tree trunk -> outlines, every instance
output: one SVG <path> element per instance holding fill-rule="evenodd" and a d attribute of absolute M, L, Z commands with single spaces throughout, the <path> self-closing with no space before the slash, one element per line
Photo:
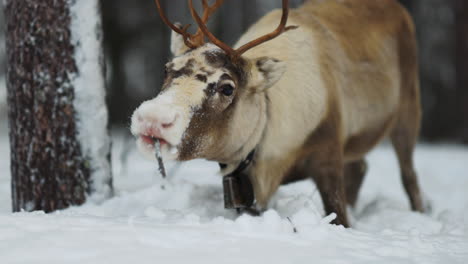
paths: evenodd
<path fill-rule="evenodd" d="M 72 21 L 70 8 L 73 3 L 67 0 L 6 0 L 5 11 L 7 30 L 7 88 L 8 96 L 11 155 L 12 195 L 13 211 L 25 211 L 41 210 L 48 212 L 84 203 L 88 193 L 95 190 L 92 180 L 92 172 L 101 168 L 95 168 L 87 150 L 83 151 L 82 145 L 79 139 L 80 128 L 77 122 L 77 112 L 74 103 L 76 95 L 75 81 L 82 73 L 74 58 L 77 44 L 72 41 L 71 25 Z M 110 185 L 110 178 L 107 176 L 106 184 Z M 102 115 L 98 111 L 95 115 Z M 90 102 L 90 108 L 94 103 Z"/>

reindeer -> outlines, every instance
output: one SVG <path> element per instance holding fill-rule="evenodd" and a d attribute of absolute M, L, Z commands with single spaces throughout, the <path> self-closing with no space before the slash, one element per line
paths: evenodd
<path fill-rule="evenodd" d="M 349 227 L 346 205 L 355 206 L 358 192 L 366 172 L 365 155 L 384 138 L 389 135 L 399 161 L 402 180 L 413 210 L 423 212 L 423 204 L 413 163 L 413 151 L 418 137 L 421 115 L 415 30 L 411 17 L 403 7 L 395 0 L 341 0 L 307 1 L 300 7 L 290 11 L 287 0 L 282 0 L 283 8 L 269 13 L 263 17 L 241 36 L 234 49 L 214 36 L 208 29 L 206 24 L 209 18 L 224 1 L 218 0 L 212 5 L 203 0 L 203 16 L 199 15 L 189 0 L 190 11 L 199 28 L 194 35 L 187 32 L 188 27 L 171 23 L 165 15 L 158 0 L 155 1 L 163 21 L 173 30 L 171 48 L 174 57 L 165 67 L 166 76 L 160 94 L 155 98 L 141 104 L 132 115 L 131 131 L 137 138 L 137 147 L 148 157 L 153 158 L 155 139 L 159 139 L 166 156 L 182 161 L 201 158 L 222 163 L 222 174 L 227 175 L 239 169 L 248 176 L 253 188 L 257 208 L 261 210 L 267 208 L 269 200 L 281 184 L 307 178 L 313 179 L 321 195 L 326 213 L 335 212 L 337 216 L 333 223 Z M 271 33 L 272 27 L 278 20 L 280 25 Z"/>

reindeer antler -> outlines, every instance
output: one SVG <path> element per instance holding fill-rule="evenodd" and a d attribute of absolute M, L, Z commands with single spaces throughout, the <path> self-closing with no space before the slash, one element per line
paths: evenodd
<path fill-rule="evenodd" d="M 199 29 L 211 42 L 219 47 L 225 51 L 229 54 L 233 54 L 236 52 L 231 47 L 226 44 L 215 37 L 209 30 L 206 25 L 199 16 L 195 9 L 193 5 L 193 1 L 189 0 L 189 8 L 193 18 L 194 18 L 199 27 Z M 203 0 L 203 3 L 207 1 Z"/>
<path fill-rule="evenodd" d="M 206 25 L 210 16 L 223 4 L 224 0 L 216 0 L 215 4 L 210 5 L 208 4 L 208 0 L 202 0 L 202 4 L 204 11 L 202 21 L 202 25 Z M 200 27 L 197 31 L 193 36 L 194 39 L 200 40 L 200 42 L 204 44 L 204 34 Z"/>
<path fill-rule="evenodd" d="M 272 32 L 249 42 L 236 50 L 237 56 L 241 56 L 244 53 L 250 49 L 254 47 L 262 44 L 277 37 L 286 31 L 298 28 L 298 26 L 286 26 L 289 14 L 289 0 L 283 0 L 282 3 L 282 15 L 280 23 L 276 29 Z"/>
<path fill-rule="evenodd" d="M 199 28 L 208 39 L 214 44 L 225 51 L 231 58 L 236 59 L 240 57 L 244 53 L 250 49 L 264 43 L 277 37 L 283 33 L 289 30 L 298 28 L 295 26 L 286 26 L 288 18 L 289 12 L 289 0 L 282 0 L 282 12 L 283 10 L 281 21 L 277 28 L 272 32 L 249 42 L 246 44 L 235 50 L 228 45 L 217 38 L 211 33 L 204 22 L 200 17 L 193 6 L 193 1 L 189 0 L 189 6 L 192 16 L 197 23 Z M 206 0 L 203 0 L 204 8 L 206 4 Z"/>
<path fill-rule="evenodd" d="M 187 32 L 188 28 L 192 25 L 188 24 L 181 28 L 178 27 L 169 21 L 162 8 L 159 0 L 155 0 L 159 13 L 163 22 L 167 25 L 174 31 L 182 35 L 185 43 L 189 48 L 193 49 L 201 46 L 205 43 L 204 40 L 204 36 L 203 31 L 199 28 L 195 34 L 191 34 Z M 202 0 L 203 7 L 204 11 L 203 16 L 202 23 L 205 24 L 207 23 L 209 18 L 222 4 L 225 0 L 216 0 L 215 4 L 209 5 L 207 0 Z"/>
<path fill-rule="evenodd" d="M 169 20 L 166 16 L 162 8 L 159 0 L 155 0 L 159 14 L 164 23 L 168 26 L 174 31 L 182 35 L 184 40 L 184 42 L 188 47 L 192 49 L 197 48 L 197 45 L 196 45 L 191 42 L 192 36 L 191 34 L 187 32 L 187 30 L 191 25 L 189 24 L 181 28 L 178 27 L 169 21 Z"/>
<path fill-rule="evenodd" d="M 194 49 L 201 46 L 205 43 L 204 38 L 206 37 L 214 44 L 225 51 L 231 58 L 236 59 L 240 57 L 245 52 L 253 48 L 277 37 L 286 31 L 297 28 L 297 26 L 286 26 L 289 13 L 289 0 L 282 0 L 283 7 L 282 8 L 283 11 L 281 21 L 277 28 L 272 32 L 249 42 L 246 44 L 235 50 L 228 45 L 217 38 L 210 32 L 206 25 L 210 16 L 223 4 L 224 0 L 216 0 L 215 4 L 209 5 L 207 0 L 202 0 L 203 12 L 202 18 L 200 18 L 193 5 L 193 0 L 189 0 L 189 6 L 191 14 L 199 27 L 195 34 L 191 34 L 187 32 L 188 28 L 192 25 L 188 24 L 181 28 L 178 27 L 169 21 L 162 8 L 159 0 L 155 0 L 159 13 L 164 23 L 170 27 L 174 31 L 182 35 L 185 43 L 189 48 Z"/>

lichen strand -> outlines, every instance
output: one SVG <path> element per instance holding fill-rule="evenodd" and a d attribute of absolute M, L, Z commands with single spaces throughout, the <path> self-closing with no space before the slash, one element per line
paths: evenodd
<path fill-rule="evenodd" d="M 6 5 L 8 68 L 7 79 L 11 148 L 11 159 L 13 211 L 43 210 L 48 212 L 83 203 L 89 190 L 90 169 L 87 160 L 82 155 L 77 137 L 77 131 L 73 104 L 74 92 L 71 80 L 77 73 L 77 68 L 73 57 L 75 49 L 71 43 L 69 1 L 65 0 L 7 0 Z"/>

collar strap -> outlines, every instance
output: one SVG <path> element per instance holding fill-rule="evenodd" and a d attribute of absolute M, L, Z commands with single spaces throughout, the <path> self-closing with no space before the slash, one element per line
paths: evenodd
<path fill-rule="evenodd" d="M 247 156 L 238 166 L 234 171 L 229 174 L 230 175 L 236 176 L 237 175 L 244 171 L 252 162 L 255 154 L 255 149 L 253 149 Z M 219 164 L 219 165 L 221 169 L 225 169 L 227 166 L 226 164 L 220 163 Z"/>

